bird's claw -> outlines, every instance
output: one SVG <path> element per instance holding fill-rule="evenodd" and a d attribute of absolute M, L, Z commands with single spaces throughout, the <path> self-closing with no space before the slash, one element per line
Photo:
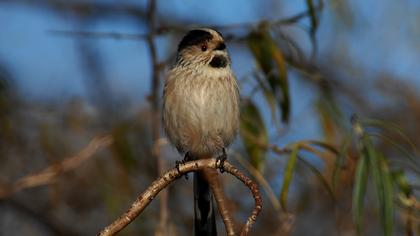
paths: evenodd
<path fill-rule="evenodd" d="M 223 151 L 222 155 L 218 156 L 216 159 L 216 167 L 218 167 L 221 173 L 224 173 L 225 171 L 224 166 L 224 162 L 225 162 L 227 158 L 227 154 L 226 153 L 225 148 L 223 148 Z"/>
<path fill-rule="evenodd" d="M 177 159 L 176 164 L 175 166 L 179 174 L 181 173 L 180 169 L 180 165 L 182 165 L 186 163 L 188 161 L 183 160 L 179 161 Z M 185 173 L 184 175 L 186 180 L 188 180 L 188 173 Z"/>
<path fill-rule="evenodd" d="M 184 164 L 189 161 L 193 160 L 192 156 L 188 153 L 190 152 L 187 152 L 184 157 L 184 159 L 180 161 L 176 161 L 176 166 L 175 166 L 177 169 L 178 173 L 180 173 L 180 168 L 179 170 L 180 165 Z M 187 180 L 188 180 L 188 173 L 185 173 L 184 175 Z"/>

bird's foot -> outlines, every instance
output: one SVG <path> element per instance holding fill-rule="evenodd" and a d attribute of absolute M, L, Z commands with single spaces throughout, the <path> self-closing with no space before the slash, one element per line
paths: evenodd
<path fill-rule="evenodd" d="M 225 171 L 224 166 L 224 162 L 226 161 L 227 157 L 226 151 L 224 147 L 223 149 L 223 151 L 222 155 L 218 156 L 216 159 L 216 168 L 217 166 L 222 174 Z"/>
<path fill-rule="evenodd" d="M 176 166 L 175 166 L 177 169 L 178 173 L 180 173 L 180 171 L 179 167 L 187 162 L 192 160 L 192 158 L 188 152 L 185 155 L 183 160 L 179 161 L 177 159 L 176 164 Z M 187 173 L 184 175 L 187 180 L 188 180 L 188 173 Z"/>

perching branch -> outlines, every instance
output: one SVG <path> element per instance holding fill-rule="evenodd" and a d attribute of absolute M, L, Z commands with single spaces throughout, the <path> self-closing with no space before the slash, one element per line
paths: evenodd
<path fill-rule="evenodd" d="M 66 158 L 58 163 L 49 166 L 43 170 L 37 173 L 32 174 L 21 178 L 9 185 L 4 188 L 0 189 L 0 199 L 3 199 L 11 195 L 24 189 L 50 184 L 56 180 L 57 176 L 64 173 L 74 169 L 78 167 L 82 163 L 94 155 L 98 150 L 111 144 L 113 141 L 112 137 L 108 135 L 94 138 L 88 145 L 77 154 L 73 156 Z"/>
<path fill-rule="evenodd" d="M 217 169 L 217 161 L 214 159 L 203 159 L 201 160 L 191 161 L 179 166 L 179 172 L 176 167 L 169 170 L 151 184 L 134 202 L 129 209 L 111 224 L 103 229 L 98 235 L 103 236 L 114 235 L 123 229 L 137 217 L 157 195 L 161 191 L 177 179 L 190 172 L 201 170 L 206 168 Z M 224 164 L 225 171 L 233 175 L 243 182 L 250 190 L 253 196 L 255 203 L 254 208 L 240 234 L 241 236 L 248 234 L 262 208 L 262 199 L 257 185 L 249 178 L 235 167 L 226 161 Z"/>

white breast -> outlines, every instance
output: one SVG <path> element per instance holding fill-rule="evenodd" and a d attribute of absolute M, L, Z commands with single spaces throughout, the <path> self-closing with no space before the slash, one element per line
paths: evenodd
<path fill-rule="evenodd" d="M 164 127 L 169 139 L 177 148 L 181 152 L 189 152 L 193 155 L 199 156 L 214 155 L 218 153 L 232 142 L 238 130 L 239 109 L 238 104 L 239 97 L 237 85 L 235 78 L 230 68 L 220 69 L 208 67 L 194 71 L 189 70 L 179 71 L 171 71 L 165 84 L 163 113 Z"/>

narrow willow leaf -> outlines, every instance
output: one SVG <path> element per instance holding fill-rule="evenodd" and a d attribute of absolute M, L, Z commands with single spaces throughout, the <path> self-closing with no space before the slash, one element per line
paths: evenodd
<path fill-rule="evenodd" d="M 337 185 L 337 184 L 339 181 L 340 173 L 341 175 L 341 170 L 343 166 L 346 159 L 348 149 L 350 145 L 351 141 L 351 135 L 347 135 L 344 139 L 343 143 L 342 144 L 338 155 L 336 159 L 332 176 L 332 187 L 335 193 Z"/>
<path fill-rule="evenodd" d="M 352 210 L 354 221 L 356 224 L 357 230 L 359 234 L 361 233 L 363 212 L 364 206 L 364 202 L 368 177 L 368 173 L 367 156 L 361 156 L 358 161 L 356 169 L 354 184 L 353 191 L 352 206 Z"/>
<path fill-rule="evenodd" d="M 369 133 L 369 136 L 377 137 L 382 139 L 382 140 L 387 142 L 394 146 L 398 151 L 402 154 L 410 161 L 411 165 L 409 165 L 407 164 L 409 168 L 413 170 L 415 172 L 420 175 L 420 167 L 416 157 L 408 150 L 402 145 L 398 143 L 391 138 L 388 137 L 384 135 L 373 133 Z"/>
<path fill-rule="evenodd" d="M 255 74 L 255 77 L 261 90 L 262 90 L 264 96 L 267 103 L 270 108 L 272 121 L 275 121 L 276 119 L 276 101 L 275 96 L 270 89 L 263 79 L 257 74 Z"/>
<path fill-rule="evenodd" d="M 271 56 L 270 43 L 267 42 L 267 38 L 266 33 L 265 31 L 255 31 L 257 32 L 252 32 L 248 37 L 248 45 L 252 52 L 257 63 L 260 67 L 264 74 L 266 75 L 271 73 L 273 69 L 273 62 Z"/>
<path fill-rule="evenodd" d="M 383 189 L 384 197 L 383 195 L 384 200 L 382 209 L 383 209 L 383 218 L 384 226 L 383 224 L 385 236 L 392 235 L 393 227 L 394 204 L 393 202 L 394 196 L 392 180 L 391 174 L 389 170 L 388 164 L 385 160 L 382 154 L 378 155 L 382 170 Z"/>
<path fill-rule="evenodd" d="M 290 114 L 290 99 L 287 75 L 286 61 L 281 50 L 272 38 L 268 28 L 262 25 L 259 30 L 251 33 L 248 37 L 248 44 L 251 51 L 252 52 L 257 63 L 261 69 L 270 88 L 270 92 L 274 95 L 282 113 L 282 122 L 288 122 Z"/>
<path fill-rule="evenodd" d="M 316 12 L 315 6 L 314 5 L 313 0 L 306 0 L 307 8 L 308 8 L 308 12 L 310 17 L 311 26 L 310 33 L 314 35 L 318 27 L 318 18 Z"/>
<path fill-rule="evenodd" d="M 341 154 L 340 153 L 338 149 L 332 145 L 328 143 L 322 141 L 314 140 L 308 140 L 307 143 L 310 144 L 317 146 L 329 151 L 334 154 L 337 155 Z"/>
<path fill-rule="evenodd" d="M 410 140 L 410 139 L 401 129 L 400 127 L 399 127 L 395 124 L 394 123 L 381 120 L 373 119 L 366 119 L 361 122 L 364 126 L 371 126 L 381 128 L 395 133 L 399 135 L 416 153 L 417 151 L 416 145 Z"/>
<path fill-rule="evenodd" d="M 333 120 L 329 114 L 328 109 L 327 111 L 325 104 L 324 105 L 323 100 L 320 99 L 317 103 L 317 107 L 318 115 L 321 125 L 323 133 L 324 138 L 328 141 L 330 141 L 334 140 L 334 125 Z"/>
<path fill-rule="evenodd" d="M 286 63 L 285 59 L 281 50 L 270 37 L 271 44 L 272 46 L 271 53 L 272 51 L 272 56 L 277 65 L 278 72 L 279 76 L 279 80 L 277 80 L 277 84 L 276 85 L 280 87 L 281 93 L 280 106 L 282 113 L 282 121 L 286 123 L 289 119 L 290 115 L 290 98 L 288 82 Z"/>
<path fill-rule="evenodd" d="M 283 209 L 283 210 L 287 211 L 287 207 L 286 201 L 287 203 L 287 197 L 289 189 L 290 184 L 292 179 L 298 156 L 299 147 L 298 145 L 294 145 L 286 165 L 284 173 L 282 186 L 280 194 L 280 202 Z"/>
<path fill-rule="evenodd" d="M 261 115 L 258 109 L 254 103 L 250 100 L 247 100 L 242 103 L 241 111 L 240 128 L 240 133 L 243 143 L 248 155 L 249 155 L 251 164 L 257 169 L 261 171 L 264 163 L 266 151 L 266 147 L 268 146 L 268 134 L 264 123 Z"/>
<path fill-rule="evenodd" d="M 380 153 L 375 150 L 371 142 L 371 141 L 367 135 L 363 135 L 362 140 L 363 150 L 367 157 L 369 161 L 369 168 L 371 172 L 373 179 L 375 189 L 378 199 L 381 212 L 380 217 L 385 236 L 392 235 L 393 221 L 393 194 L 391 180 L 389 175 L 389 171 L 387 171 L 387 166 L 385 165 Z"/>
<path fill-rule="evenodd" d="M 335 201 L 335 196 L 333 191 L 331 187 L 328 183 L 328 182 L 319 170 L 309 162 L 307 161 L 302 157 L 298 155 L 299 161 L 300 161 L 314 173 L 317 178 L 325 188 L 327 190 L 333 201 Z"/>
<path fill-rule="evenodd" d="M 324 135 L 327 141 L 332 142 L 336 140 L 335 136 L 336 128 L 340 128 L 346 127 L 348 121 L 345 119 L 342 111 L 336 100 L 331 87 L 326 82 L 321 88 L 321 92 L 316 104 L 322 126 L 323 126 Z"/>

